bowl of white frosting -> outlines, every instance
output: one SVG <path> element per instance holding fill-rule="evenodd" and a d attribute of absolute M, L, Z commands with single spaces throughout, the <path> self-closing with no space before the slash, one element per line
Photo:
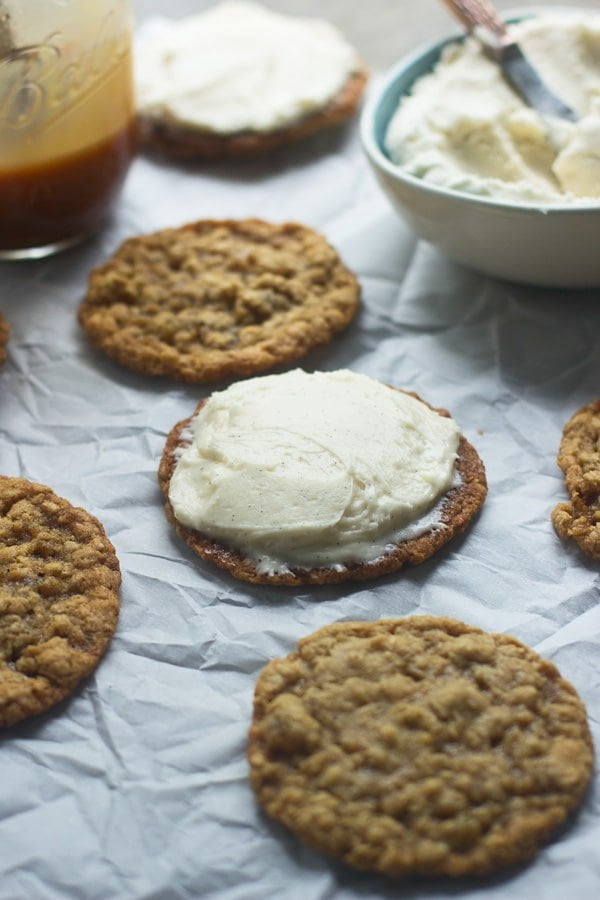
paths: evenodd
<path fill-rule="evenodd" d="M 363 145 L 380 183 L 398 211 L 416 233 L 456 261 L 493 276 L 530 284 L 554 287 L 592 287 L 600 285 L 600 12 L 592 10 L 555 8 L 518 9 L 506 15 L 509 28 L 548 86 L 579 114 L 577 123 L 547 118 L 532 109 L 507 85 L 497 64 L 487 58 L 475 38 L 462 35 L 427 46 L 398 62 L 371 96 L 360 121 Z"/>

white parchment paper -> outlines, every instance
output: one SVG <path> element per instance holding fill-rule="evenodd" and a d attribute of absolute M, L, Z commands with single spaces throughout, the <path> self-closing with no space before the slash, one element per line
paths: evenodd
<path fill-rule="evenodd" d="M 469 881 L 390 880 L 354 872 L 320 858 L 258 812 L 247 781 L 245 746 L 255 679 L 267 659 L 291 652 L 297 639 L 330 622 L 424 613 L 450 615 L 484 628 L 513 634 L 555 662 L 585 700 L 597 743 L 600 747 L 600 619 L 598 567 L 556 537 L 549 521 L 550 508 L 565 496 L 561 474 L 554 461 L 563 424 L 577 408 L 600 394 L 600 292 L 554 292 L 499 283 L 453 265 L 414 237 L 392 212 L 363 161 L 354 127 L 259 162 L 228 168 L 180 169 L 141 159 L 134 164 L 115 221 L 95 241 L 50 260 L 0 268 L 0 306 L 13 327 L 8 362 L 0 376 L 0 472 L 42 482 L 99 517 L 116 547 L 123 571 L 122 610 L 117 634 L 98 670 L 67 703 L 0 735 L 0 899 L 9 900 L 218 897 L 227 900 L 450 897 L 596 900 L 600 895 L 600 806 L 597 786 L 591 790 L 579 816 L 528 866 L 500 878 Z M 257 216 L 276 221 L 297 219 L 323 231 L 362 281 L 364 306 L 354 326 L 304 361 L 308 369 L 350 368 L 419 392 L 429 403 L 449 408 L 486 463 L 490 496 L 474 526 L 425 565 L 377 581 L 295 591 L 248 586 L 201 562 L 173 535 L 165 520 L 155 474 L 167 431 L 189 413 L 209 389 L 139 376 L 107 360 L 88 346 L 74 318 L 89 269 L 110 254 L 124 237 L 199 218 Z"/>

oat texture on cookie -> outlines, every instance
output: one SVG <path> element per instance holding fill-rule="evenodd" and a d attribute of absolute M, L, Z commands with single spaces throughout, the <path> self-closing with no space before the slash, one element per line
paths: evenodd
<path fill-rule="evenodd" d="M 360 289 L 356 278 L 343 264 L 336 252 L 319 233 L 298 224 L 277 225 L 258 220 L 222 221 L 208 220 L 127 240 L 108 261 L 91 273 L 88 291 L 79 311 L 79 320 L 91 343 L 125 366 L 150 375 L 165 375 L 191 382 L 215 381 L 222 378 L 255 374 L 298 359 L 348 325 L 358 309 Z"/>
<path fill-rule="evenodd" d="M 93 670 L 109 644 L 118 622 L 120 572 L 115 552 L 99 521 L 82 509 L 76 508 L 44 486 L 21 479 L 0 476 L 0 727 L 10 726 L 25 718 L 43 711 L 68 696 L 82 679 Z"/>
<path fill-rule="evenodd" d="M 600 560 L 600 398 L 577 411 L 565 426 L 557 459 L 558 464 L 564 473 L 566 485 L 571 501 L 558 504 L 552 512 L 552 522 L 557 532 L 562 538 L 574 540 L 584 552 L 596 560 Z"/>
<path fill-rule="evenodd" d="M 8 324 L 0 312 L 0 367 L 5 362 L 6 356 L 6 345 L 8 341 L 9 333 L 9 328 Z"/>
<path fill-rule="evenodd" d="M 248 749 L 252 786 L 261 807 L 314 849 L 354 866 L 395 876 L 412 873 L 458 876 L 491 872 L 531 858 L 553 831 L 581 801 L 593 767 L 593 749 L 584 706 L 573 687 L 562 678 L 555 666 L 512 637 L 487 633 L 448 618 L 414 617 L 402 620 L 344 623 L 329 626 L 300 641 L 296 653 L 268 663 L 257 682 Z"/>

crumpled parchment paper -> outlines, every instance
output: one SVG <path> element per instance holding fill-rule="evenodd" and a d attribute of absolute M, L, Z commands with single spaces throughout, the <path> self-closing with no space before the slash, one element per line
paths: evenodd
<path fill-rule="evenodd" d="M 224 900 L 315 900 L 370 897 L 595 900 L 600 896 L 600 807 L 597 787 L 591 790 L 578 817 L 530 865 L 502 877 L 474 881 L 389 880 L 352 871 L 317 856 L 259 813 L 248 785 L 245 746 L 255 679 L 267 659 L 290 652 L 299 638 L 333 621 L 425 614 L 446 614 L 490 630 L 512 633 L 555 662 L 582 695 L 600 747 L 600 619 L 598 566 L 555 536 L 548 517 L 554 504 L 566 496 L 555 458 L 563 425 L 575 409 L 600 394 L 600 292 L 555 292 L 500 283 L 454 265 L 417 240 L 391 210 L 366 167 L 354 126 L 260 161 L 233 166 L 180 169 L 144 159 L 135 162 L 113 223 L 97 239 L 53 259 L 0 268 L 0 305 L 13 326 L 8 363 L 0 374 L 0 472 L 41 481 L 100 518 L 116 548 L 123 571 L 122 610 L 117 635 L 94 675 L 62 706 L 0 735 L 0 899 L 15 900 L 218 897 Z M 309 370 L 347 367 L 418 392 L 432 404 L 450 409 L 488 467 L 489 498 L 471 529 L 426 564 L 377 581 L 295 591 L 248 586 L 201 562 L 174 536 L 164 517 L 155 475 L 166 434 L 210 389 L 143 377 L 112 363 L 88 346 L 74 318 L 90 268 L 107 257 L 124 237 L 201 218 L 257 216 L 272 220 L 299 220 L 323 231 L 363 283 L 363 308 L 355 325 L 303 363 Z"/>

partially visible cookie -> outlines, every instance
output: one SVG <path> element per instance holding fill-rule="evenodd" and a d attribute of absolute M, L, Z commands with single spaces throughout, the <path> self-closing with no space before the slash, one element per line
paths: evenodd
<path fill-rule="evenodd" d="M 0 477 L 0 727 L 6 727 L 45 710 L 68 696 L 82 679 L 92 671 L 107 648 L 118 622 L 120 571 L 114 549 L 99 521 L 82 509 L 74 507 L 47 487 L 18 478 Z"/>
<path fill-rule="evenodd" d="M 166 375 L 186 381 L 201 382 L 255 374 L 298 359 L 348 325 L 358 310 L 360 290 L 356 277 L 344 266 L 336 252 L 320 234 L 298 223 L 277 224 L 252 219 L 219 221 L 207 220 L 127 240 L 108 261 L 91 272 L 88 291 L 79 311 L 79 320 L 90 341 L 109 356 L 131 369 L 151 375 Z"/>
<path fill-rule="evenodd" d="M 565 425 L 557 459 L 558 464 L 565 474 L 565 482 L 571 501 L 558 504 L 552 512 L 552 521 L 556 531 L 563 539 L 573 539 L 584 552 L 596 560 L 600 560 L 600 398 L 577 411 Z"/>
<path fill-rule="evenodd" d="M 459 436 L 456 450 L 455 477 L 449 489 L 436 501 L 434 521 L 412 530 L 400 539 L 382 539 L 382 547 L 371 561 L 348 561 L 339 559 L 333 563 L 305 564 L 292 563 L 274 568 L 265 567 L 258 560 L 229 542 L 182 523 L 177 517 L 170 497 L 173 475 L 182 453 L 192 442 L 191 424 L 197 420 L 199 430 L 203 421 L 201 415 L 209 399 L 200 402 L 194 414 L 176 425 L 168 436 L 159 469 L 159 484 L 166 498 L 165 510 L 168 521 L 193 551 L 205 560 L 226 570 L 236 578 L 256 584 L 285 585 L 326 584 L 377 577 L 400 570 L 405 565 L 417 565 L 427 560 L 455 536 L 466 529 L 479 511 L 488 493 L 484 466 L 475 449 L 464 436 Z M 276 463 L 258 450 L 258 463 L 266 471 L 274 470 L 275 479 L 250 499 L 277 516 L 282 508 L 295 509 L 295 503 L 287 500 L 281 490 L 283 473 L 291 477 L 295 464 L 305 456 L 314 456 L 320 442 L 288 451 L 285 447 L 287 423 L 282 423 L 281 436 L 274 441 L 282 448 L 281 457 Z M 359 379 L 366 378 L 353 373 L 290 373 L 237 384 L 215 397 L 236 394 L 233 409 L 244 407 L 244 399 L 237 396 L 243 389 L 252 392 L 266 382 L 276 380 L 290 382 L 296 377 L 327 379 L 346 374 Z M 223 441 L 228 424 L 225 412 L 216 415 L 224 427 L 207 439 L 221 470 L 207 478 L 212 484 L 225 483 L 228 477 Z M 240 448 L 248 447 L 256 436 L 273 434 L 271 425 L 265 428 L 258 411 L 250 413 L 252 434 L 242 425 L 235 424 L 236 442 Z M 357 494 L 348 504 L 348 526 L 354 538 L 359 539 L 360 511 L 366 501 Z M 326 497 L 336 473 L 336 468 L 321 482 L 317 471 L 317 495 L 322 491 L 322 510 L 326 508 Z M 416 394 L 399 391 L 450 422 L 448 411 L 435 409 L 422 401 Z M 391 463 L 400 465 L 400 450 L 390 445 L 385 451 Z M 308 492 L 313 473 L 304 467 L 306 483 L 300 479 L 299 490 Z M 221 501 L 210 500 L 234 518 L 240 514 Z M 290 521 L 289 526 L 295 542 L 300 546 L 304 539 Z M 373 496 L 374 483 L 364 482 L 361 487 L 366 497 Z M 360 422 L 367 411 L 355 406 L 350 414 Z M 292 433 L 299 435 L 305 424 L 300 420 L 291 426 Z M 308 380 L 306 386 L 293 387 L 297 392 L 309 394 Z M 324 405 L 313 404 L 320 416 L 325 417 Z M 293 409 L 298 397 L 290 393 L 289 408 Z M 367 458 L 371 455 L 366 434 L 364 447 Z M 371 475 L 380 481 L 384 477 L 380 470 Z M 380 384 L 384 394 L 394 389 Z M 331 426 L 334 432 L 342 427 L 337 422 Z M 414 480 L 419 480 L 415 458 Z M 383 490 L 392 491 L 392 483 Z"/>
<path fill-rule="evenodd" d="M 593 747 L 584 707 L 573 687 L 561 677 L 555 666 L 512 637 L 489 633 L 448 618 L 413 617 L 402 620 L 340 623 L 326 627 L 299 642 L 297 652 L 268 663 L 257 681 L 248 750 L 252 788 L 262 809 L 314 849 L 355 867 L 397 876 L 413 873 L 454 877 L 492 872 L 531 858 L 582 799 L 593 768 Z"/>
<path fill-rule="evenodd" d="M 352 118 L 358 108 L 367 78 L 366 69 L 355 51 L 332 25 L 324 21 L 288 16 L 250 2 L 226 2 L 184 19 L 148 22 L 137 40 L 135 59 L 136 89 L 141 141 L 148 148 L 175 158 L 216 160 L 263 155 Z"/>
<path fill-rule="evenodd" d="M 6 352 L 5 350 L 9 335 L 9 327 L 6 321 L 0 312 L 0 365 L 2 365 L 6 358 Z"/>

